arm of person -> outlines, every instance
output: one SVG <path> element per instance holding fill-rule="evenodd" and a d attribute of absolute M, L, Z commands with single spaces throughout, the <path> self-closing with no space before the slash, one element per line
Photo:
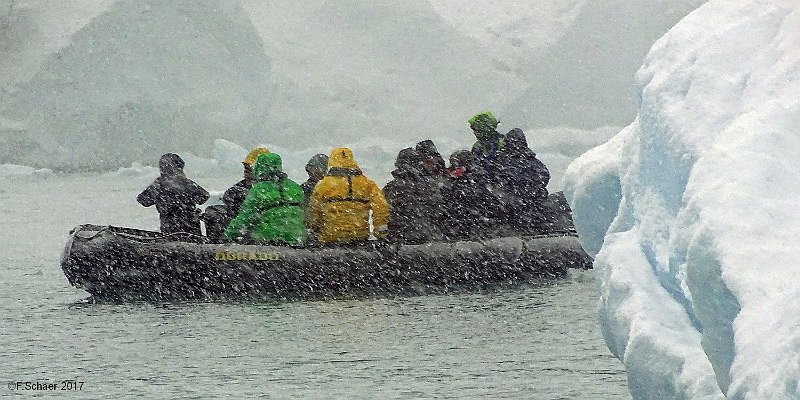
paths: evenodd
<path fill-rule="evenodd" d="M 223 235 L 228 238 L 234 238 L 238 236 L 242 236 L 250 226 L 253 218 L 258 212 L 261 201 L 254 188 L 249 191 L 242 204 L 237 215 L 233 218 L 224 231 Z"/>
<path fill-rule="evenodd" d="M 230 208 L 234 205 L 239 205 L 243 200 L 242 192 L 246 195 L 244 187 L 239 182 L 233 186 L 227 189 L 224 193 L 222 197 L 222 201 L 226 206 Z"/>
<path fill-rule="evenodd" d="M 209 199 L 209 195 L 208 191 L 196 183 L 190 180 L 191 183 L 192 197 L 195 204 L 200 205 L 204 203 Z"/>
<path fill-rule="evenodd" d="M 137 196 L 137 200 L 142 206 L 149 207 L 155 204 L 156 196 L 156 191 L 155 187 L 156 183 L 150 185 L 143 191 Z"/>
<path fill-rule="evenodd" d="M 539 181 L 545 186 L 547 186 L 549 182 L 550 178 L 550 174 L 548 169 L 542 161 L 535 158 L 534 168 L 536 172 L 536 176 Z"/>
<path fill-rule="evenodd" d="M 312 192 L 309 200 L 306 225 L 312 232 L 318 232 L 322 217 L 322 207 L 323 195 L 321 189 L 323 185 L 318 184 Z"/>
<path fill-rule="evenodd" d="M 373 232 L 377 238 L 382 239 L 386 237 L 390 213 L 389 206 L 380 188 L 372 181 L 370 181 L 370 204 L 372 211 Z"/>

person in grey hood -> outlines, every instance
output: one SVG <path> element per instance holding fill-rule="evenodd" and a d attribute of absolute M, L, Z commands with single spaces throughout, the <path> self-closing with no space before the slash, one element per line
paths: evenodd
<path fill-rule="evenodd" d="M 308 178 L 301 186 L 304 192 L 305 198 L 305 204 L 307 204 L 317 183 L 325 177 L 328 169 L 328 156 L 324 154 L 315 154 L 308 162 L 305 167 L 305 169 L 308 175 Z"/>

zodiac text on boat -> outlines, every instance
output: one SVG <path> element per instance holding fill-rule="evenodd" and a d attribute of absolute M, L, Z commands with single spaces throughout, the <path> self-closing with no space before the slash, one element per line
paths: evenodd
<path fill-rule="evenodd" d="M 280 259 L 279 253 L 275 252 L 246 252 L 224 251 L 218 251 L 214 253 L 214 259 L 218 261 L 276 261 Z"/>

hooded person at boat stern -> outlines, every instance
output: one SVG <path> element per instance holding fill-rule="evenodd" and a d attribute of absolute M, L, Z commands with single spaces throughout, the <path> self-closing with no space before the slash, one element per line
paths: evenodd
<path fill-rule="evenodd" d="M 155 206 L 160 215 L 160 229 L 162 233 L 170 233 L 185 232 L 201 236 L 200 210 L 196 206 L 202 204 L 208 200 L 209 194 L 206 190 L 185 176 L 183 169 L 185 164 L 181 157 L 173 153 L 168 153 L 161 156 L 159 162 L 160 176 L 142 192 L 137 197 L 137 201 L 145 207 Z"/>
<path fill-rule="evenodd" d="M 309 225 L 321 243 L 329 243 L 362 241 L 368 239 L 370 234 L 369 218 L 372 211 L 373 234 L 381 240 L 386 236 L 389 217 L 389 207 L 381 190 L 373 181 L 364 176 L 354 159 L 352 152 L 349 148 L 336 148 L 330 153 L 327 174 L 315 187 L 309 203 Z"/>
<path fill-rule="evenodd" d="M 505 135 L 505 145 L 500 176 L 500 191 L 504 194 L 503 198 L 505 205 L 507 231 L 525 234 L 535 234 L 542 233 L 544 228 L 545 211 L 548 194 L 547 186 L 550 178 L 549 170 L 536 156 L 534 152 L 529 148 L 525 134 L 520 128 L 514 128 Z"/>
<path fill-rule="evenodd" d="M 258 155 L 253 168 L 253 175 L 255 182 L 247 194 L 237 214 L 224 231 L 224 236 L 228 238 L 241 239 L 280 244 L 299 244 L 304 242 L 307 234 L 304 221 L 304 213 L 303 206 L 304 196 L 302 188 L 296 183 L 287 177 L 282 170 L 282 161 L 280 156 L 274 152 Z"/>

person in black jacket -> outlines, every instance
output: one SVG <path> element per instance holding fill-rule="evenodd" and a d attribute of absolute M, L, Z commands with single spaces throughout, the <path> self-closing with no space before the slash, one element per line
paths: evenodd
<path fill-rule="evenodd" d="M 159 163 L 161 174 L 154 182 L 138 195 L 137 201 L 146 207 L 155 205 L 160 215 L 160 229 L 162 233 L 168 233 L 185 232 L 197 235 L 202 235 L 200 220 L 200 211 L 196 206 L 204 203 L 209 197 L 209 193 L 199 185 L 186 177 L 183 170 L 184 162 L 177 154 L 168 153 L 161 156 Z"/>
<path fill-rule="evenodd" d="M 447 199 L 444 208 L 444 220 L 442 225 L 447 238 L 451 240 L 472 240 L 488 238 L 495 235 L 503 219 L 504 212 L 503 205 L 497 197 L 487 188 L 483 171 L 476 163 L 470 150 L 462 150 L 454 153 L 450 156 L 449 176 L 442 190 L 442 197 Z"/>
<path fill-rule="evenodd" d="M 503 151 L 499 179 L 500 190 L 505 206 L 507 227 L 516 233 L 529 234 L 539 233 L 545 212 L 544 205 L 548 197 L 547 185 L 551 176 L 547 168 L 529 147 L 524 132 L 520 129 L 514 128 L 505 135 L 505 145 Z"/>
<path fill-rule="evenodd" d="M 423 161 L 421 155 L 415 149 L 407 148 L 399 152 L 395 165 L 396 169 L 392 173 L 393 179 L 383 188 L 383 192 L 390 209 L 390 217 L 388 225 L 388 240 L 403 243 L 417 244 L 444 239 L 440 227 L 442 222 L 443 200 L 435 178 L 426 174 L 423 170 Z"/>
<path fill-rule="evenodd" d="M 425 140 L 416 144 L 415 149 L 421 158 L 422 172 L 426 175 L 444 179 L 447 174 L 446 165 L 445 161 L 439 152 L 432 140 Z"/>

